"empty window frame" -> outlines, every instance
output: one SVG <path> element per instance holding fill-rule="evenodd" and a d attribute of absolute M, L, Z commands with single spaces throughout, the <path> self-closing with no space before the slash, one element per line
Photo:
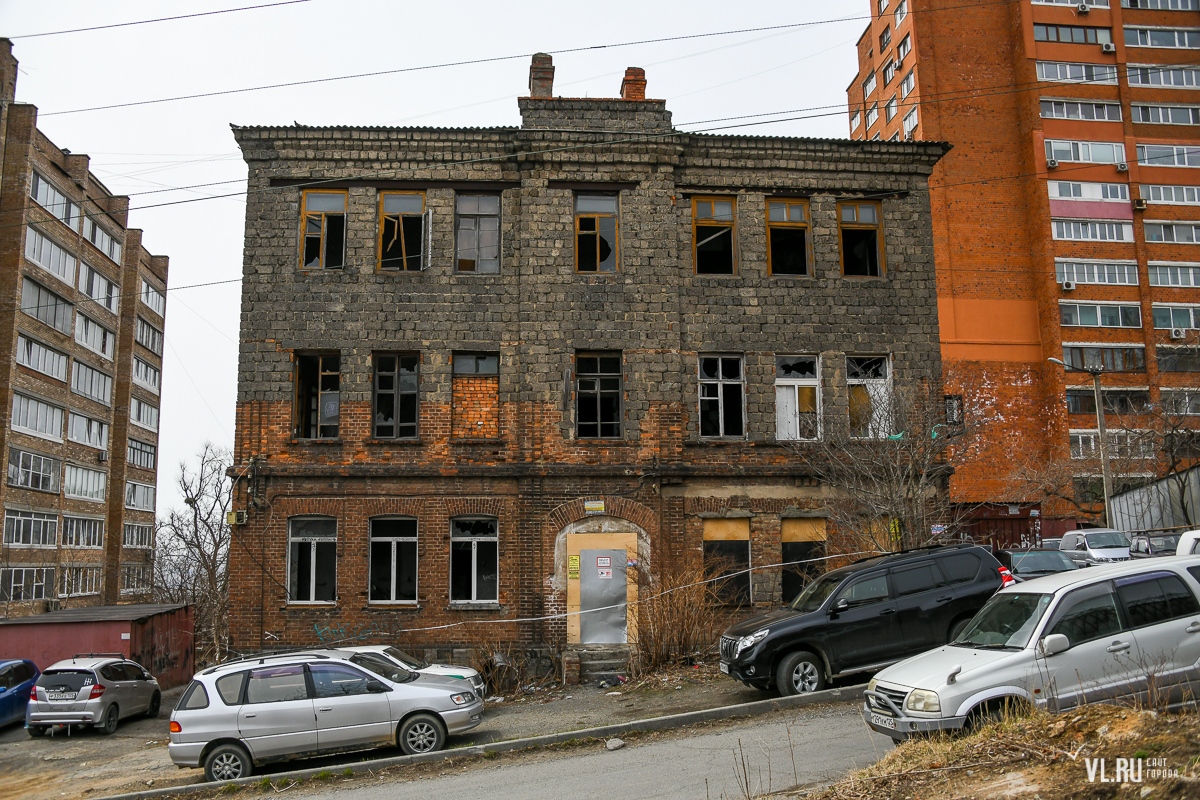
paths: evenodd
<path fill-rule="evenodd" d="M 1158 346 L 1156 350 L 1156 363 L 1160 373 L 1171 372 L 1194 373 L 1200 373 L 1200 351 L 1195 348 L 1183 348 Z"/>
<path fill-rule="evenodd" d="M 121 594 L 135 594 L 147 592 L 152 588 L 152 565 L 121 564 Z"/>
<path fill-rule="evenodd" d="M 24 278 L 22 288 L 21 311 L 64 334 L 70 335 L 73 328 L 74 307 L 67 300 L 28 278 Z"/>
<path fill-rule="evenodd" d="M 34 227 L 28 227 L 26 237 L 25 257 L 30 261 L 68 284 L 74 284 L 76 264 L 76 258 L 65 249 L 44 235 Z"/>
<path fill-rule="evenodd" d="M 1200 29 L 1144 28 L 1125 26 L 1124 31 L 1125 43 L 1127 47 L 1144 47 L 1174 49 L 1200 49 Z"/>
<path fill-rule="evenodd" d="M 622 360 L 620 352 L 578 352 L 576 356 L 576 430 L 578 439 L 619 439 L 622 435 Z"/>
<path fill-rule="evenodd" d="M 58 592 L 58 597 L 66 597 L 83 596 L 99 594 L 101 589 L 101 567 L 65 566 L 62 570 L 62 577 Z"/>
<path fill-rule="evenodd" d="M 107 374 L 95 369 L 76 359 L 73 366 L 71 384 L 73 392 L 106 405 L 111 405 L 112 384 L 113 378 Z"/>
<path fill-rule="evenodd" d="M 133 381 L 157 394 L 160 392 L 161 378 L 161 372 L 159 368 L 140 358 L 135 356 L 133 360 Z"/>
<path fill-rule="evenodd" d="M 1181 243 L 1190 244 L 1200 243 L 1200 224 L 1186 223 L 1152 222 L 1144 222 L 1145 240 L 1149 242 Z"/>
<path fill-rule="evenodd" d="M 1122 120 L 1121 111 L 1120 103 L 1111 103 L 1065 100 L 1057 100 L 1041 99 L 1040 104 L 1040 115 L 1044 118 L 1083 120 L 1118 121 Z"/>
<path fill-rule="evenodd" d="M 73 230 L 78 231 L 81 217 L 80 212 L 80 206 L 68 199 L 66 195 L 43 176 L 35 170 L 31 174 L 30 197 L 61 221 Z"/>
<path fill-rule="evenodd" d="M 701 275 L 731 275 L 736 273 L 736 226 L 735 222 L 736 200 L 731 197 L 696 197 L 692 199 L 693 223 L 693 253 L 695 273 Z"/>
<path fill-rule="evenodd" d="M 125 508 L 143 511 L 154 512 L 156 503 L 156 488 L 152 485 L 143 484 L 129 481 L 126 485 L 126 497 Z"/>
<path fill-rule="evenodd" d="M 115 352 L 115 333 L 91 318 L 81 313 L 77 312 L 76 316 L 75 337 L 76 342 L 107 359 L 112 360 Z"/>
<path fill-rule="evenodd" d="M 1060 324 L 1065 327 L 1077 326 L 1086 327 L 1111 327 L 1142 328 L 1141 307 L 1137 305 L 1060 303 Z"/>
<path fill-rule="evenodd" d="M 129 438 L 127 449 L 127 460 L 131 465 L 139 468 L 153 471 L 156 466 L 156 445 Z"/>
<path fill-rule="evenodd" d="M 419 374 L 420 354 L 382 353 L 375 355 L 373 437 L 380 439 L 411 439 L 418 437 L 419 405 Z"/>
<path fill-rule="evenodd" d="M 811 261 L 809 226 L 809 206 L 806 200 L 767 199 L 768 261 L 771 275 L 808 275 Z"/>
<path fill-rule="evenodd" d="M 484 274 L 495 274 L 499 272 L 500 258 L 500 224 L 501 198 L 497 195 L 476 195 L 464 194 L 456 196 L 456 270 L 463 273 Z"/>
<path fill-rule="evenodd" d="M 346 217 L 347 191 L 303 191 L 303 206 L 302 219 L 304 224 L 301 251 L 301 264 L 304 269 L 329 269 L 342 268 L 345 263 Z"/>
<path fill-rule="evenodd" d="M 876 102 L 867 110 L 866 117 L 866 124 L 868 129 L 872 127 L 878 120 L 879 112 L 878 103 Z M 879 138 L 878 132 L 874 138 Z"/>
<path fill-rule="evenodd" d="M 1068 344 L 1064 349 L 1063 359 L 1069 368 L 1080 370 L 1098 368 L 1112 372 L 1145 372 L 1145 347 L 1074 346 Z"/>
<path fill-rule="evenodd" d="M 1121 0 L 1121 8 L 1132 8 L 1162 10 L 1200 10 L 1200 0 Z"/>
<path fill-rule="evenodd" d="M 1085 44 L 1103 44 L 1112 42 L 1111 28 L 1105 28 L 1061 25 L 1048 25 L 1034 24 L 1034 41 Z"/>
<path fill-rule="evenodd" d="M 862 85 L 864 99 L 869 97 L 875 90 L 877 86 L 877 78 L 873 70 L 864 81 Z"/>
<path fill-rule="evenodd" d="M 494 518 L 456 518 L 450 520 L 451 532 L 450 577 L 450 602 L 498 602 L 498 520 Z"/>
<path fill-rule="evenodd" d="M 90 265 L 85 262 L 81 262 L 78 287 L 81 292 L 103 308 L 112 313 L 117 313 L 119 304 L 120 288 L 119 284 L 111 280 Z"/>
<path fill-rule="evenodd" d="M 1193 88 L 1200 85 L 1200 67 L 1172 67 L 1156 65 L 1128 65 L 1127 70 L 1127 75 L 1130 85 L 1151 86 L 1160 86 L 1166 88 Z"/>
<path fill-rule="evenodd" d="M 775 360 L 776 419 L 776 438 L 781 441 L 802 440 L 814 440 L 820 437 L 820 384 L 817 356 L 798 356 L 776 355 Z"/>
<path fill-rule="evenodd" d="M 143 277 L 141 280 L 141 287 L 140 298 L 143 303 L 161 317 L 165 315 L 165 291 L 158 288 Z"/>
<path fill-rule="evenodd" d="M 1200 167 L 1200 146 L 1147 145 L 1137 144 L 1136 149 L 1138 163 L 1145 166 L 1186 167 Z"/>
<path fill-rule="evenodd" d="M 1133 121 L 1137 123 L 1143 123 L 1177 125 L 1200 125 L 1200 107 L 1192 106 L 1140 105 L 1135 103 L 1131 108 L 1131 116 Z"/>
<path fill-rule="evenodd" d="M 52 548 L 57 545 L 58 516 L 54 514 L 6 509 L 3 540 L 5 545 L 17 547 L 31 547 Z"/>
<path fill-rule="evenodd" d="M 1081 200 L 1107 202 L 1129 202 L 1128 184 L 1118 183 L 1076 182 L 1064 181 L 1048 181 L 1048 194 L 1051 199 L 1068 200 Z"/>
<path fill-rule="evenodd" d="M 1073 83 L 1084 83 L 1088 82 L 1113 84 L 1117 83 L 1117 67 L 1112 65 L 1038 61 L 1036 67 L 1038 79 L 1043 81 Z"/>
<path fill-rule="evenodd" d="M 420 271 L 426 267 L 428 257 L 426 243 L 427 218 L 424 192 L 401 193 L 381 192 L 380 197 L 380 217 L 379 268 L 383 270 L 410 271 Z"/>
<path fill-rule="evenodd" d="M 882 247 L 881 206 L 877 201 L 838 202 L 839 233 L 841 242 L 841 257 L 844 276 L 877 277 L 884 275 L 884 263 Z"/>
<path fill-rule="evenodd" d="M 68 420 L 68 438 L 72 441 L 102 450 L 107 448 L 109 433 L 109 425 L 103 421 L 91 418 L 75 412 L 70 412 Z"/>
<path fill-rule="evenodd" d="M 303 439 L 337 438 L 339 434 L 340 400 L 340 355 L 336 353 L 300 354 L 296 355 L 295 437 Z"/>
<path fill-rule="evenodd" d="M 1062 162 L 1113 164 L 1125 162 L 1124 144 L 1109 142 L 1093 142 L 1046 139 L 1045 144 L 1046 159 Z"/>
<path fill-rule="evenodd" d="M 0 569 L 0 601 L 25 602 L 47 599 L 53 591 L 55 576 L 55 567 L 30 567 L 22 568 Z"/>
<path fill-rule="evenodd" d="M 1136 262 L 1121 263 L 1117 262 L 1091 262 L 1056 260 L 1055 265 L 1057 282 L 1061 284 L 1067 281 L 1082 285 L 1126 285 L 1133 286 L 1138 284 L 1137 266 Z"/>
<path fill-rule="evenodd" d="M 104 520 L 96 518 L 89 518 L 64 516 L 62 523 L 62 546 L 77 548 L 99 548 L 103 545 L 104 535 Z"/>
<path fill-rule="evenodd" d="M 138 315 L 136 325 L 135 338 L 138 343 L 157 355 L 161 356 L 163 347 L 163 332 L 146 320 Z"/>
<path fill-rule="evenodd" d="M 29 396 L 14 392 L 11 425 L 13 429 L 36 436 L 61 442 L 64 414 L 64 409 Z"/>
<path fill-rule="evenodd" d="M 1072 241 L 1133 242 L 1133 223 L 1095 220 L 1052 219 L 1052 235 L 1055 240 Z"/>
<path fill-rule="evenodd" d="M 745 438 L 745 383 L 742 357 L 731 355 L 699 355 L 698 362 L 699 401 L 699 435 L 704 438 Z"/>
<path fill-rule="evenodd" d="M 69 360 L 67 355 L 23 334 L 18 334 L 16 358 L 17 363 L 61 381 L 66 381 Z"/>
<path fill-rule="evenodd" d="M 159 409 L 155 406 L 135 396 L 131 398 L 131 410 L 130 421 L 139 426 L 147 429 L 157 431 L 159 419 Z"/>
<path fill-rule="evenodd" d="M 1150 262 L 1148 269 L 1149 286 L 1180 287 L 1200 287 L 1200 264 L 1182 264 L 1158 263 Z"/>
<path fill-rule="evenodd" d="M 576 271 L 581 272 L 598 272 L 605 273 L 618 271 L 619 253 L 618 197 L 614 195 L 576 194 L 575 203 Z"/>
<path fill-rule="evenodd" d="M 737 605 L 748 603 L 751 597 L 750 548 L 750 520 L 746 518 L 723 519 L 719 518 L 703 519 L 703 549 L 705 578 L 721 578 L 712 584 L 716 594 L 724 603 Z"/>
<path fill-rule="evenodd" d="M 1175 328 L 1193 329 L 1200 328 L 1200 307 L 1180 305 L 1164 305 L 1156 304 L 1152 307 L 1153 325 L 1155 329 L 1164 330 Z"/>
<path fill-rule="evenodd" d="M 416 518 L 392 518 L 374 518 L 370 520 L 370 558 L 369 603 L 417 603 L 418 559 L 418 524 Z"/>
<path fill-rule="evenodd" d="M 83 226 L 84 238 L 92 244 L 104 255 L 114 262 L 120 264 L 122 254 L 122 244 L 118 237 L 114 237 L 108 233 L 90 217 L 85 217 Z"/>
<path fill-rule="evenodd" d="M 10 446 L 7 475 L 7 484 L 11 486 L 39 491 L 57 493 L 60 488 L 60 479 L 62 468 L 62 462 L 52 457 Z"/>
<path fill-rule="evenodd" d="M 145 524 L 125 523 L 122 541 L 122 547 L 143 549 L 152 548 L 154 544 L 154 535 L 153 526 Z"/>
<path fill-rule="evenodd" d="M 849 412 L 850 432 L 852 437 L 878 439 L 886 437 L 892 433 L 893 411 L 889 356 L 847 356 L 847 383 L 849 398 Z"/>
<path fill-rule="evenodd" d="M 63 489 L 63 495 L 67 497 L 103 503 L 106 495 L 107 473 L 68 463 L 64 466 Z"/>

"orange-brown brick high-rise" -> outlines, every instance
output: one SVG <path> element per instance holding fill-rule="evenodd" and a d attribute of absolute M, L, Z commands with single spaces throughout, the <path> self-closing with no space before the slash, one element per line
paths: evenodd
<path fill-rule="evenodd" d="M 1033 463 L 1079 458 L 1076 485 L 1082 491 L 1095 476 L 1096 423 L 1089 376 L 1048 362 L 1049 357 L 1108 369 L 1103 379 L 1111 427 L 1139 428 L 1147 420 L 1126 412 L 1148 402 L 1191 408 L 1185 392 L 1198 386 L 1196 359 L 1186 351 L 1199 325 L 1200 282 L 1200 24 L 1196 0 L 1122 0 L 983 2 L 972 8 L 956 0 L 870 0 L 874 17 L 859 42 L 859 72 L 848 88 L 852 135 L 855 139 L 948 141 L 954 150 L 936 166 L 930 181 L 943 362 L 966 394 L 969 408 L 992 419 L 983 451 L 952 482 L 957 500 L 992 504 L 984 516 L 1014 520 L 1010 534 L 1037 532 L 1029 513 L 1046 512 L 1041 532 L 1072 526 L 1077 512 L 1067 504 L 1024 505 L 1018 473 Z"/>

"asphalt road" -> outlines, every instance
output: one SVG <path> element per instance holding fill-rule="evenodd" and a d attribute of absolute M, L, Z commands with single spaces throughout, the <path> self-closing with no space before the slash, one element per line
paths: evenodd
<path fill-rule="evenodd" d="M 451 765 L 441 775 L 404 781 L 391 778 L 375 784 L 338 787 L 337 800 L 395 800 L 409 797 L 424 800 L 461 800 L 468 797 L 484 797 L 559 800 L 619 800 L 623 798 L 744 798 L 747 771 L 751 795 L 801 784 L 822 783 L 874 762 L 893 747 L 891 740 L 868 730 L 854 704 L 816 708 L 810 707 L 706 731 L 638 743 L 610 752 L 600 745 L 587 749 L 524 755 L 465 769 Z M 334 788 L 306 789 L 305 797 L 335 797 Z"/>

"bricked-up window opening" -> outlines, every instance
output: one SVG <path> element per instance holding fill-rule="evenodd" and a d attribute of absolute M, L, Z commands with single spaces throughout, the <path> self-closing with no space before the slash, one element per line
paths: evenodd
<path fill-rule="evenodd" d="M 117 313 L 120 290 L 119 284 L 109 279 L 87 263 L 83 261 L 79 274 L 79 290 L 102 307 L 113 313 Z"/>
<path fill-rule="evenodd" d="M 775 372 L 777 431 L 776 436 L 779 441 L 796 440 L 813 440 L 819 438 L 819 380 L 818 361 L 816 356 L 775 356 Z"/>
<path fill-rule="evenodd" d="M 418 434 L 418 414 L 419 370 L 420 356 L 416 354 L 375 354 L 375 388 L 374 436 L 381 439 L 404 438 L 415 438 Z"/>
<path fill-rule="evenodd" d="M 891 417 L 892 407 L 891 374 L 888 356 L 847 356 L 847 380 L 849 400 L 850 435 L 856 438 L 884 438 L 892 433 Z"/>
<path fill-rule="evenodd" d="M 153 545 L 153 527 L 149 525 L 144 525 L 129 523 L 125 523 L 124 528 L 122 546 L 126 548 L 151 548 Z"/>
<path fill-rule="evenodd" d="M 23 334 L 19 334 L 18 338 L 16 358 L 17 363 L 61 381 L 66 381 L 69 360 L 67 355 Z"/>
<path fill-rule="evenodd" d="M 581 352 L 576 355 L 577 401 L 577 435 L 579 439 L 602 438 L 620 438 L 622 434 L 622 361 L 620 352 L 593 353 Z"/>
<path fill-rule="evenodd" d="M 1112 43 L 1111 28 L 1104 28 L 1060 25 L 1044 25 L 1034 24 L 1034 41 L 1049 42 L 1095 44 Z"/>
<path fill-rule="evenodd" d="M 881 243 L 881 221 L 880 204 L 873 202 L 848 202 L 838 204 L 839 224 L 843 273 L 847 276 L 880 277 L 884 270 Z"/>
<path fill-rule="evenodd" d="M 618 268 L 618 200 L 617 196 L 585 195 L 576 195 L 576 266 L 578 272 L 616 272 Z"/>
<path fill-rule="evenodd" d="M 292 603 L 336 602 L 336 552 L 337 520 L 330 518 L 318 518 L 299 517 L 289 519 L 288 592 L 288 601 Z"/>
<path fill-rule="evenodd" d="M 1159 346 L 1156 350 L 1156 361 L 1159 372 L 1173 372 L 1200 373 L 1200 350 L 1193 348 L 1167 348 Z"/>
<path fill-rule="evenodd" d="M 1101 394 L 1106 413 L 1117 414 L 1130 414 L 1145 413 L 1150 403 L 1149 392 L 1144 390 L 1123 392 L 1104 390 Z M 1092 414 L 1096 413 L 1094 393 L 1092 388 L 1084 389 L 1068 389 L 1066 393 L 1066 405 L 1069 413 Z"/>
<path fill-rule="evenodd" d="M 701 437 L 722 438 L 744 438 L 744 379 L 742 357 L 736 356 L 701 355 L 699 359 L 699 417 Z"/>
<path fill-rule="evenodd" d="M 79 205 L 69 200 L 66 195 L 39 173 L 33 170 L 31 177 L 30 190 L 30 197 L 73 230 L 78 231 L 81 218 Z"/>
<path fill-rule="evenodd" d="M 54 548 L 57 543 L 58 515 L 44 513 L 20 511 L 10 509 L 5 511 L 3 542 L 6 546 Z"/>
<path fill-rule="evenodd" d="M 736 272 L 735 237 L 735 200 L 731 198 L 693 198 L 693 234 L 695 274 L 732 275 Z"/>
<path fill-rule="evenodd" d="M 748 518 L 732 519 L 703 519 L 703 542 L 705 571 L 712 577 L 720 577 L 726 580 L 714 584 L 718 595 L 725 603 L 739 605 L 750 602 L 751 591 L 750 560 L 750 527 Z"/>
<path fill-rule="evenodd" d="M 305 191 L 303 198 L 304 209 L 303 213 L 304 231 L 302 250 L 302 266 L 306 269 L 330 269 L 344 267 L 347 192 Z"/>
<path fill-rule="evenodd" d="M 71 334 L 74 306 L 63 298 L 26 277 L 23 281 L 21 307 L 23 312 L 65 334 Z"/>
<path fill-rule="evenodd" d="M 770 200 L 767 205 L 768 255 L 770 275 L 808 275 L 810 262 L 809 241 L 808 206 L 807 201 L 791 200 Z"/>
<path fill-rule="evenodd" d="M 782 561 L 788 565 L 783 568 L 781 579 L 783 603 L 790 603 L 806 585 L 825 571 L 825 563 L 812 560 L 821 558 L 825 555 L 826 539 L 826 519 L 786 518 L 781 520 L 782 548 Z"/>
<path fill-rule="evenodd" d="M 18 449 L 10 446 L 9 453 L 7 479 L 8 485 L 32 490 L 57 493 L 60 488 L 60 477 L 62 469 L 62 462 L 52 457 Z"/>
<path fill-rule="evenodd" d="M 419 271 L 424 268 L 426 256 L 424 247 L 425 233 L 425 195 L 421 193 L 380 193 L 380 270 Z"/>
<path fill-rule="evenodd" d="M 136 467 L 149 470 L 154 470 L 156 465 L 156 445 L 142 442 L 132 438 L 128 440 L 127 457 L 130 464 Z"/>
<path fill-rule="evenodd" d="M 417 543 L 418 527 L 416 518 L 376 518 L 370 520 L 370 603 L 413 603 L 417 602 L 418 556 Z"/>
<path fill-rule="evenodd" d="M 452 602 L 498 602 L 498 521 L 493 518 L 458 518 L 451 521 L 450 586 L 450 598 Z"/>
<path fill-rule="evenodd" d="M 479 439 L 494 439 L 499 437 L 499 355 L 494 353 L 459 353 L 453 355 L 452 382 L 452 438 Z"/>
<path fill-rule="evenodd" d="M 100 548 L 103 544 L 104 520 L 92 518 L 63 517 L 62 547 L 87 548 Z"/>
<path fill-rule="evenodd" d="M 308 439 L 337 438 L 339 434 L 340 400 L 340 354 L 323 353 L 298 355 L 296 359 L 296 420 L 294 434 L 297 438 Z"/>
<path fill-rule="evenodd" d="M 51 567 L 39 568 L 27 568 L 0 569 L 0 601 L 23 602 L 46 599 L 53 590 L 55 579 L 55 569 Z"/>
<path fill-rule="evenodd" d="M 62 575 L 62 579 L 58 593 L 60 597 L 67 597 L 99 594 L 101 587 L 101 569 L 97 567 L 64 567 Z"/>
<path fill-rule="evenodd" d="M 456 199 L 456 271 L 483 274 L 494 274 L 499 272 L 500 233 L 500 197 L 496 195 L 459 195 Z"/>

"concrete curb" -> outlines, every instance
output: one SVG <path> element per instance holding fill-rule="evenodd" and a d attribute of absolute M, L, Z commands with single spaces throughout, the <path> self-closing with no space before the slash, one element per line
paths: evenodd
<path fill-rule="evenodd" d="M 507 740 L 419 755 L 390 757 L 341 765 L 282 772 L 269 775 L 272 781 L 310 778 L 322 772 L 340 775 L 348 767 L 355 775 L 388 767 L 447 760 L 464 757 L 478 757 L 490 752 L 498 753 L 559 744 L 573 740 L 610 738 L 638 731 L 658 731 L 684 727 L 699 723 L 742 716 L 750 716 L 807 705 L 858 699 L 866 683 L 793 696 L 774 698 L 735 705 L 621 723 L 605 726 L 514 740 Z M 260 783 L 262 775 L 229 781 L 189 784 L 92 799 L 97 800 L 141 800 L 209 791 L 229 785 L 250 785 Z"/>

